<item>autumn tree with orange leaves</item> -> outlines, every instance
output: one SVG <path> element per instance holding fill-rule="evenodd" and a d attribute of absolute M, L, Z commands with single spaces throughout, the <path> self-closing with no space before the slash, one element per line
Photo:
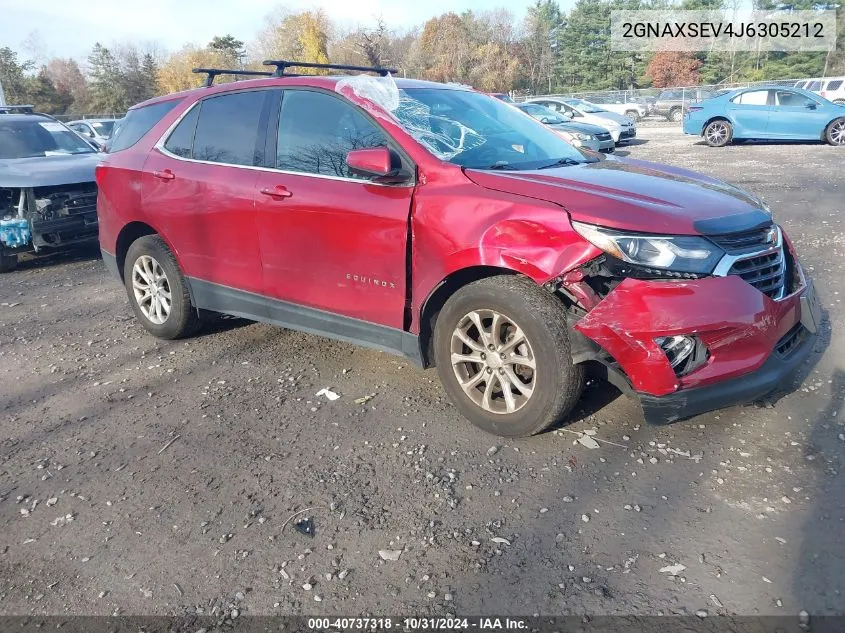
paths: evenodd
<path fill-rule="evenodd" d="M 701 79 L 699 69 L 702 65 L 701 61 L 689 54 L 683 52 L 661 51 L 654 54 L 647 67 L 645 75 L 653 81 L 653 86 L 658 88 L 669 87 L 698 85 Z"/>

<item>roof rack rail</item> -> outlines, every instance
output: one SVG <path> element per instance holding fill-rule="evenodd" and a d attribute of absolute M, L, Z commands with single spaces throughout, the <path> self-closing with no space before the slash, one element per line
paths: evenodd
<path fill-rule="evenodd" d="M 5 114 L 14 112 L 26 114 L 30 114 L 34 113 L 34 105 L 0 105 L 0 112 Z"/>
<path fill-rule="evenodd" d="M 381 76 L 386 76 L 389 74 L 397 74 L 398 70 L 389 68 L 347 65 L 314 63 L 310 62 L 302 62 L 283 60 L 266 60 L 262 63 L 266 66 L 276 66 L 276 71 L 272 74 L 277 77 L 284 76 L 287 68 L 310 68 L 336 70 L 341 70 L 376 73 Z"/>
<path fill-rule="evenodd" d="M 274 76 L 274 73 L 269 71 L 261 71 L 226 69 L 203 68 L 194 68 L 191 72 L 198 74 L 205 74 L 207 75 L 204 86 L 208 87 L 212 86 L 216 77 L 220 75 L 253 76 L 262 76 L 269 77 Z"/>

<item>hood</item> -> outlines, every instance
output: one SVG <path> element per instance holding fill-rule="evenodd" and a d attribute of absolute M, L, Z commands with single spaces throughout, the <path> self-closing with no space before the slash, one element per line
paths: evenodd
<path fill-rule="evenodd" d="M 40 187 L 91 182 L 95 180 L 94 174 L 95 168 L 102 158 L 102 154 L 94 153 L 88 154 L 63 155 L 0 160 L 0 187 L 20 188 L 29 187 Z"/>
<path fill-rule="evenodd" d="M 475 183 L 485 188 L 560 204 L 577 221 L 636 232 L 685 235 L 726 233 L 751 229 L 771 222 L 771 216 L 765 210 L 761 200 L 737 187 L 695 172 L 639 160 L 608 158 L 598 162 L 534 171 L 514 172 L 466 170 L 466 175 Z"/>
<path fill-rule="evenodd" d="M 554 124 L 547 126 L 555 130 L 581 133 L 595 135 L 602 133 L 608 133 L 607 129 L 597 125 L 586 123 L 565 122 L 558 124 Z"/>
<path fill-rule="evenodd" d="M 630 118 L 624 115 L 609 111 L 601 111 L 603 112 L 589 113 L 588 116 L 603 119 L 610 120 L 620 125 L 630 125 L 632 122 Z"/>

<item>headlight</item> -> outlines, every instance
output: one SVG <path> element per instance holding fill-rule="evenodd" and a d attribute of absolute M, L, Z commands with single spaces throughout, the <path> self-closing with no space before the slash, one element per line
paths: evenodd
<path fill-rule="evenodd" d="M 714 244 L 704 238 L 695 236 L 665 236 L 629 233 L 572 221 L 573 228 L 584 238 L 608 254 L 631 264 L 680 272 L 703 274 L 711 273 L 724 252 Z"/>
<path fill-rule="evenodd" d="M 572 137 L 578 140 L 584 141 L 593 140 L 594 137 L 592 135 L 581 133 L 576 133 L 571 133 Z"/>

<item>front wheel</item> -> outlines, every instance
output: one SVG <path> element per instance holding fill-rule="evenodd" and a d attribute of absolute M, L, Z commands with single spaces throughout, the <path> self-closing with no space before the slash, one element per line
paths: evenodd
<path fill-rule="evenodd" d="M 522 437 L 536 434 L 563 418 L 578 402 L 584 383 L 583 367 L 572 363 L 565 308 L 555 297 L 529 280 L 521 277 L 501 276 L 477 281 L 462 288 L 449 298 L 435 321 L 434 353 L 440 379 L 456 408 L 474 425 L 489 433 L 509 437 Z"/>
<path fill-rule="evenodd" d="M 704 139 L 707 144 L 712 147 L 722 147 L 728 144 L 731 140 L 733 131 L 730 122 L 720 119 L 708 123 L 703 132 Z"/>
<path fill-rule="evenodd" d="M 625 111 L 625 116 L 629 117 L 631 119 L 636 122 L 640 122 L 641 118 L 639 111 L 633 110 L 629 111 Z"/>
<path fill-rule="evenodd" d="M 178 339 L 194 333 L 200 324 L 199 316 L 191 301 L 187 285 L 174 256 L 162 238 L 157 235 L 148 235 L 138 239 L 129 247 L 124 266 L 124 282 L 133 310 L 141 324 L 154 336 L 165 339 Z"/>
<path fill-rule="evenodd" d="M 845 145 L 845 118 L 839 118 L 830 123 L 827 128 L 825 134 L 826 141 L 831 145 L 837 146 L 841 146 Z"/>

